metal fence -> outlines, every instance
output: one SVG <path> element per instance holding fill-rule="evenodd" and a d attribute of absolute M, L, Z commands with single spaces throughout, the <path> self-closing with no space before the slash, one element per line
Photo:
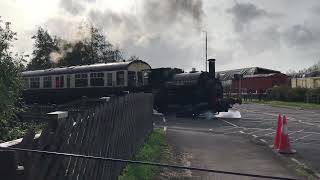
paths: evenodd
<path fill-rule="evenodd" d="M 129 94 L 125 96 L 113 98 L 109 101 L 77 114 L 72 115 L 67 118 L 54 123 L 50 123 L 43 131 L 37 141 L 34 141 L 34 132 L 29 131 L 18 147 L 46 151 L 79 154 L 90 156 L 110 157 L 115 158 L 131 159 L 139 146 L 143 143 L 148 134 L 152 131 L 153 127 L 152 122 L 153 103 L 151 94 L 141 93 L 137 94 Z M 18 163 L 24 167 L 23 175 L 23 179 L 36 180 L 67 179 L 65 180 L 78 179 L 117 179 L 126 163 L 114 163 L 106 161 L 97 161 L 94 159 L 86 159 L 75 157 L 55 156 L 44 154 L 18 152 Z"/>

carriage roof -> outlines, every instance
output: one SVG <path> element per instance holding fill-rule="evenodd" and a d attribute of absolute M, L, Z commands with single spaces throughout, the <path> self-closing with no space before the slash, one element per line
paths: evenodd
<path fill-rule="evenodd" d="M 29 71 L 22 72 L 22 76 L 24 77 L 39 76 L 51 75 L 64 74 L 85 73 L 90 72 L 109 71 L 124 70 L 128 70 L 129 66 L 133 64 L 137 64 L 141 63 L 146 65 L 151 69 L 150 65 L 147 63 L 141 60 L 137 60 L 133 61 L 120 62 L 110 63 L 102 63 L 89 65 L 85 65 L 66 67 L 54 68 L 41 70 Z"/>

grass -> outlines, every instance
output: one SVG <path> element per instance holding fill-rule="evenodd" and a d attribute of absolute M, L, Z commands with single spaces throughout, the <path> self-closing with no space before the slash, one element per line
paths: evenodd
<path fill-rule="evenodd" d="M 308 170 L 306 170 L 303 168 L 298 168 L 297 170 L 296 168 L 296 173 L 300 176 L 308 179 L 309 180 L 316 180 L 317 179 L 313 174 L 313 172 L 308 172 Z"/>
<path fill-rule="evenodd" d="M 243 102 L 246 103 L 252 103 L 265 104 L 270 105 L 276 107 L 285 107 L 294 108 L 311 109 L 320 109 L 320 104 L 305 103 L 301 102 L 294 102 L 278 101 L 267 101 L 261 100 L 263 101 L 259 101 L 256 99 L 251 100 L 253 101 Z"/>
<path fill-rule="evenodd" d="M 167 157 L 166 153 L 165 153 L 168 146 L 166 142 L 165 134 L 163 130 L 161 129 L 155 129 L 150 135 L 147 140 L 145 144 L 139 149 L 134 159 L 137 160 L 142 161 L 157 162 L 161 161 Z M 117 179 L 122 180 L 146 180 L 153 179 L 159 175 L 160 171 L 161 170 L 157 167 L 148 165 L 144 165 L 128 164 L 126 168 L 124 169 L 123 174 Z"/>

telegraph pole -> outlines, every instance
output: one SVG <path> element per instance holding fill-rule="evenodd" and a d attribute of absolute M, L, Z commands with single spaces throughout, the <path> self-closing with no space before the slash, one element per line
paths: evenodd
<path fill-rule="evenodd" d="M 207 31 L 206 30 L 202 30 L 202 32 L 204 32 L 206 34 L 205 39 L 205 71 L 207 71 L 207 60 L 208 62 L 207 53 L 207 42 L 208 40 L 207 35 Z"/>
<path fill-rule="evenodd" d="M 206 55 L 205 64 L 205 71 L 207 71 L 207 59 L 208 61 L 207 54 L 207 31 L 205 31 L 206 35 L 206 50 L 205 51 Z"/>

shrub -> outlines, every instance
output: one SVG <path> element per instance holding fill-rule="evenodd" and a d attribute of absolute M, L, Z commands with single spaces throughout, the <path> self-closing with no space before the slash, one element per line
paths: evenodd
<path fill-rule="evenodd" d="M 277 87 L 276 87 L 269 89 L 266 91 L 267 95 L 266 94 L 267 99 L 272 100 L 286 101 L 297 102 L 304 102 L 306 99 L 307 92 L 311 90 L 304 88 L 291 88 L 287 86 L 279 86 Z M 310 92 L 310 96 L 315 94 L 312 90 L 312 93 Z"/>
<path fill-rule="evenodd" d="M 288 98 L 288 101 L 303 102 L 305 101 L 306 94 L 308 90 L 309 89 L 303 88 L 291 88 L 290 91 Z"/>
<path fill-rule="evenodd" d="M 306 102 L 311 103 L 315 103 L 319 104 L 320 102 L 320 88 L 316 88 L 318 89 L 309 89 L 306 93 Z"/>

